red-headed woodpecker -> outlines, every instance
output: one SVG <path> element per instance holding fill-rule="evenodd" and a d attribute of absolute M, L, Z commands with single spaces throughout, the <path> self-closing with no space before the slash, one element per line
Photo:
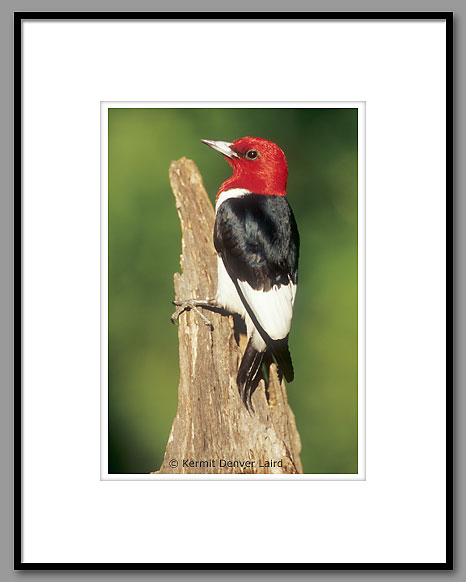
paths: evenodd
<path fill-rule="evenodd" d="M 233 169 L 233 175 L 222 184 L 217 195 L 214 234 L 214 245 L 218 255 L 218 285 L 216 297 L 212 300 L 189 302 L 187 306 L 220 307 L 245 319 L 248 341 L 237 376 L 238 389 L 246 408 L 251 407 L 251 398 L 260 378 L 260 370 L 265 357 L 272 353 L 281 372 L 288 382 L 293 381 L 294 373 L 288 346 L 288 340 L 297 286 L 299 245 L 299 235 L 294 215 L 285 197 L 288 171 L 285 155 L 279 146 L 264 139 L 253 137 L 244 137 L 231 143 L 222 141 L 202 140 L 206 145 L 223 154 Z"/>

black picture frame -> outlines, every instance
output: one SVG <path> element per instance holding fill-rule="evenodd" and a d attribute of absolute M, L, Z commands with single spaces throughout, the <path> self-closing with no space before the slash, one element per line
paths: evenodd
<path fill-rule="evenodd" d="M 258 12 L 207 12 L 203 13 L 189 12 L 180 13 L 152 12 L 15 12 L 14 17 L 14 230 L 14 290 L 14 316 L 15 326 L 14 351 L 14 569 L 20 570 L 260 570 L 453 570 L 453 352 L 453 87 L 453 12 L 281 12 L 268 13 Z M 23 324 L 22 303 L 22 114 L 22 24 L 24 20 L 43 20 L 169 20 L 342 20 L 446 20 L 446 101 L 447 105 L 446 118 L 446 191 L 447 231 L 446 252 L 447 276 L 446 335 L 447 339 L 446 392 L 447 425 L 446 442 L 446 488 L 447 492 L 446 509 L 446 561 L 442 563 L 281 563 L 272 565 L 264 563 L 108 563 L 25 563 L 22 559 L 22 437 L 22 328 Z"/>

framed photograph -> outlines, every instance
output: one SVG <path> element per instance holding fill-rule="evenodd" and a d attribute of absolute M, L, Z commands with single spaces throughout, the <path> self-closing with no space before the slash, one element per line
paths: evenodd
<path fill-rule="evenodd" d="M 104 13 L 15 13 L 15 97 L 16 321 L 15 454 L 15 568 L 20 569 L 278 569 L 452 569 L 452 372 L 451 359 L 452 51 L 453 13 L 262 13 L 234 14 Z M 246 521 L 255 532 L 254 543 L 238 546 Z M 211 43 L 212 36 L 232 39 L 227 48 Z"/>
<path fill-rule="evenodd" d="M 102 361 L 109 364 L 102 367 L 102 479 L 118 479 L 215 478 L 355 479 L 364 479 L 364 372 L 364 323 L 364 103 L 315 103 L 102 103 L 103 184 L 102 189 Z M 299 290 L 291 312 L 293 333 L 289 332 L 289 349 L 295 376 L 291 389 L 271 380 L 253 385 L 251 398 L 242 402 L 237 374 L 247 352 L 239 338 L 248 336 L 242 319 L 232 317 L 228 329 L 221 331 L 219 319 L 228 319 L 228 314 L 205 313 L 214 329 L 207 329 L 202 314 L 196 313 L 200 327 L 180 313 L 179 337 L 170 322 L 173 296 L 173 273 L 179 269 L 181 244 L 176 204 L 180 209 L 182 224 L 189 221 L 189 233 L 183 233 L 184 244 L 194 246 L 200 257 L 182 259 L 183 271 L 200 270 L 201 257 L 211 256 L 215 259 L 206 268 L 210 280 L 215 281 L 218 269 L 213 239 L 214 225 L 200 232 L 207 218 L 205 209 L 198 227 L 189 204 L 189 192 L 180 192 L 177 201 L 170 193 L 168 170 L 171 161 L 181 157 L 182 132 L 193 149 L 189 157 L 203 165 L 203 182 L 219 212 L 225 196 L 238 189 L 228 187 L 217 197 L 217 192 L 230 167 L 194 136 L 203 131 L 228 134 L 241 132 L 267 136 L 263 148 L 278 141 L 288 155 L 287 198 L 294 209 L 299 237 Z M 275 311 L 288 285 L 275 289 L 277 305 L 270 305 L 266 293 L 256 308 L 272 327 L 282 321 Z M 235 169 L 245 181 L 248 171 L 265 172 L 259 161 L 244 159 L 246 166 Z M 254 223 L 257 230 L 269 228 L 271 217 L 261 214 Z M 242 433 L 231 438 L 231 426 L 242 425 Z M 260 247 L 264 262 L 271 251 L 258 240 Z M 271 194 L 262 200 L 284 202 L 284 197 Z M 258 199 L 255 193 L 240 200 L 249 205 Z M 134 451 L 135 434 L 141 434 L 141 447 Z M 198 231 L 200 239 L 187 242 L 189 235 Z M 186 295 L 200 295 L 195 284 Z M 141 243 L 146 250 L 135 263 Z M 210 348 L 212 342 L 219 343 L 220 353 Z M 143 348 L 138 338 L 151 337 Z M 225 348 L 229 350 L 229 362 L 222 359 Z M 292 154 L 301 165 L 293 170 Z M 150 285 L 146 283 L 149 272 L 155 277 Z M 197 358 L 197 351 L 208 354 L 203 360 Z M 183 172 L 183 161 L 173 163 Z M 322 247 L 318 262 L 315 247 Z M 247 248 L 241 264 L 249 260 Z M 273 396 L 276 388 L 284 400 Z M 277 269 L 273 258 L 269 270 Z M 317 185 L 313 194 L 308 183 Z M 260 190 L 259 183 L 249 189 Z M 146 372 L 140 377 L 141 364 Z M 220 419 L 215 412 L 224 410 Z"/>

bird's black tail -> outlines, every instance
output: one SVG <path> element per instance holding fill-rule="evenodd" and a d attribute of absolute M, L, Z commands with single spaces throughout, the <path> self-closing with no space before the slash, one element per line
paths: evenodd
<path fill-rule="evenodd" d="M 294 371 L 292 362 L 291 357 L 288 346 L 288 335 L 284 339 L 280 340 L 271 340 L 270 348 L 277 362 L 280 371 L 285 378 L 287 382 L 292 382 L 294 378 Z"/>
<path fill-rule="evenodd" d="M 265 353 L 257 351 L 252 345 L 252 338 L 250 338 L 243 356 L 237 376 L 237 383 L 239 392 L 244 404 L 248 410 L 253 410 L 251 398 L 261 378 L 260 370 Z"/>
<path fill-rule="evenodd" d="M 243 356 L 237 376 L 237 383 L 240 396 L 248 411 L 253 409 L 251 398 L 262 376 L 260 370 L 266 353 L 272 353 L 278 365 L 279 370 L 288 383 L 294 379 L 294 372 L 291 357 L 288 346 L 288 337 L 282 340 L 274 341 L 268 352 L 261 352 L 256 350 L 252 345 L 252 338 L 250 338 Z"/>

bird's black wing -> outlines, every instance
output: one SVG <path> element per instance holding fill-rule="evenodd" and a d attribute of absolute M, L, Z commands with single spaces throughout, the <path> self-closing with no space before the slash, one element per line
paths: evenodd
<path fill-rule="evenodd" d="M 222 203 L 217 212 L 214 233 L 214 244 L 217 251 L 224 259 L 226 268 L 231 277 L 246 282 L 255 290 L 269 291 L 273 285 L 288 285 L 290 280 L 297 285 L 299 246 L 299 235 L 294 215 L 285 197 L 249 194 L 239 198 L 231 198 Z"/>

